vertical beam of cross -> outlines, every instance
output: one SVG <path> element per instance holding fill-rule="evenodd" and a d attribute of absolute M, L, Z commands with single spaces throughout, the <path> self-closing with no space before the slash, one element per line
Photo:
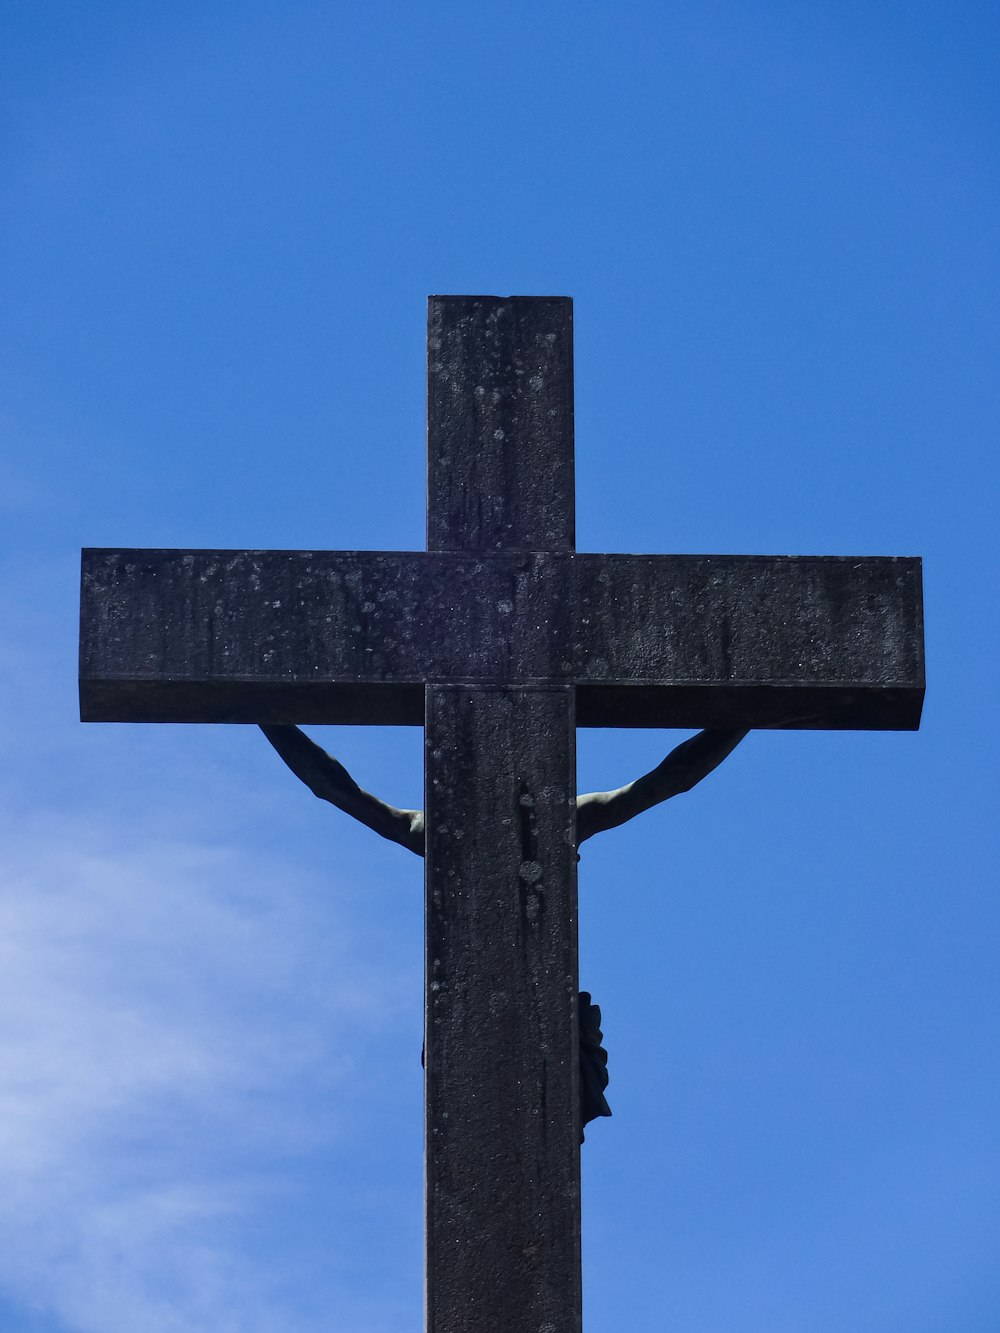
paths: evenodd
<path fill-rule="evenodd" d="M 426 888 L 426 1333 L 577 1333 L 581 1326 L 577 997 L 574 686 L 427 685 L 425 730 Z M 459 298 L 432 298 L 428 334 L 428 547 L 435 552 L 565 552 L 574 549 L 572 362 L 572 305 L 568 299 Z"/>

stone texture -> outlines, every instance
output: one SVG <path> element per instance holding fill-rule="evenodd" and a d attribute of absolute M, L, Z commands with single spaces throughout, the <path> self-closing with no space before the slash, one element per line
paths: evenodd
<path fill-rule="evenodd" d="M 426 1180 L 429 1328 L 435 1333 L 517 1333 L 544 1328 L 554 1333 L 578 1333 L 580 1318 L 579 1116 L 578 1096 L 574 733 L 571 689 L 539 690 L 440 686 L 427 690 L 426 1008 Z"/>
<path fill-rule="evenodd" d="M 811 727 L 916 727 L 923 693 L 920 567 L 916 559 L 644 556 L 501 552 L 487 555 L 410 553 L 90 551 L 84 553 L 80 690 L 86 720 L 181 721 L 279 721 L 408 724 L 423 722 L 423 683 L 577 684 L 580 725 L 685 726 L 766 725 L 790 716 Z"/>
<path fill-rule="evenodd" d="M 427 542 L 429 550 L 572 549 L 574 545 L 573 360 L 572 302 L 567 298 L 447 297 L 430 297 L 428 311 L 428 503 Z"/>

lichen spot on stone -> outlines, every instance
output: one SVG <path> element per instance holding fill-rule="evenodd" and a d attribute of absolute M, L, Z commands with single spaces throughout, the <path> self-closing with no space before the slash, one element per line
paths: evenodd
<path fill-rule="evenodd" d="M 519 873 L 520 878 L 529 885 L 535 884 L 542 878 L 542 866 L 536 861 L 523 861 L 520 866 Z"/>

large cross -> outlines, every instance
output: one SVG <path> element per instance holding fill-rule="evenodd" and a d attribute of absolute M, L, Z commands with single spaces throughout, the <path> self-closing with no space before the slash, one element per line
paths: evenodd
<path fill-rule="evenodd" d="M 87 550 L 83 558 L 80 713 L 89 721 L 415 724 L 426 728 L 426 1329 L 431 1333 L 578 1333 L 581 1326 L 575 801 L 575 726 L 916 728 L 923 694 L 920 570 L 916 559 L 597 555 L 574 552 L 572 302 L 563 298 L 434 297 L 428 311 L 428 552 Z"/>

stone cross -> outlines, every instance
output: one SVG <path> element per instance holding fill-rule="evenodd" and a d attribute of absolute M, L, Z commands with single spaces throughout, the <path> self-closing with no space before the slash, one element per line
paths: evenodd
<path fill-rule="evenodd" d="M 424 724 L 426 748 L 426 1327 L 429 1333 L 576 1333 L 581 1328 L 575 812 L 575 726 L 915 728 L 923 694 L 920 568 L 916 559 L 613 555 L 576 554 L 574 543 L 572 305 L 564 298 L 434 297 L 428 311 L 428 552 L 87 550 L 82 560 L 81 713 L 89 721 Z"/>

